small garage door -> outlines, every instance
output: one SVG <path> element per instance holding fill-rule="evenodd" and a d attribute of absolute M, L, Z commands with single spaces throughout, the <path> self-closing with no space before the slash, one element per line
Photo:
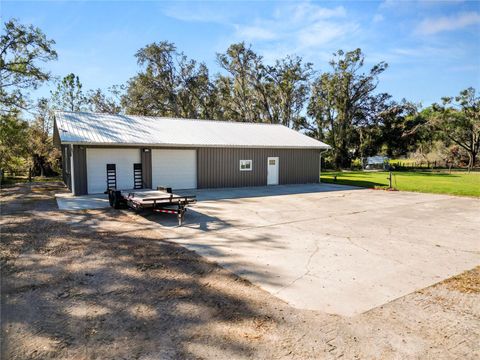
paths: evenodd
<path fill-rule="evenodd" d="M 192 189 L 196 188 L 196 150 L 178 150 L 154 149 L 152 152 L 152 188 L 155 189 L 160 186 L 170 187 L 174 189 Z"/>
<path fill-rule="evenodd" d="M 89 194 L 101 193 L 105 191 L 107 187 L 107 164 L 115 164 L 116 181 L 118 189 L 134 189 L 134 163 L 140 163 L 140 151 L 138 148 L 134 149 L 118 148 L 87 148 L 86 152 L 87 168 L 87 181 Z"/>

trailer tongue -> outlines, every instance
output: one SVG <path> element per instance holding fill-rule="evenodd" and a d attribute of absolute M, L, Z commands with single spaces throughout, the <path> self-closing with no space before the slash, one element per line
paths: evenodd
<path fill-rule="evenodd" d="M 191 195 L 187 196 L 173 194 L 171 188 L 159 187 L 155 190 L 118 190 L 114 188 L 107 189 L 110 205 L 116 209 L 124 207 L 130 208 L 136 211 L 139 211 L 143 209 L 150 209 L 154 212 L 173 214 L 177 214 L 179 225 L 183 225 L 185 213 L 189 205 L 196 203 L 196 196 Z"/>

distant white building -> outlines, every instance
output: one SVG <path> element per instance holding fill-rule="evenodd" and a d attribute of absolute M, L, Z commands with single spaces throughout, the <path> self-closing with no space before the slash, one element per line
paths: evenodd
<path fill-rule="evenodd" d="M 375 156 L 367 157 L 364 165 L 365 169 L 384 169 L 386 164 L 388 163 L 389 158 L 385 156 L 382 156 L 379 155 Z"/>

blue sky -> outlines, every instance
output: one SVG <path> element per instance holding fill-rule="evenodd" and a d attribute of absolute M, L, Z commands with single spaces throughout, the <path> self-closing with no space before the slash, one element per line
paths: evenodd
<path fill-rule="evenodd" d="M 82 1 L 16 2 L 3 0 L 0 5 L 2 21 L 14 17 L 21 22 L 38 26 L 51 38 L 55 40 L 59 60 L 45 65 L 54 75 L 63 76 L 71 72 L 79 75 L 85 89 L 96 88 L 105 89 L 112 85 L 124 83 L 138 71 L 134 54 L 140 48 L 151 42 L 165 40 L 173 42 L 190 57 L 206 63 L 214 74 L 219 71 L 214 54 L 225 50 L 231 43 L 244 40 L 269 62 L 289 54 L 296 54 L 313 63 L 318 71 L 328 70 L 328 61 L 337 49 L 351 50 L 360 47 L 366 55 L 367 67 L 383 60 L 389 64 L 389 69 L 382 75 L 379 90 L 389 92 L 397 99 L 404 98 L 427 105 L 447 95 L 455 95 L 462 89 L 472 85 L 480 91 L 480 1 L 386 1 L 270 2 L 251 1 L 247 2 L 144 2 Z M 49 86 L 44 86 L 32 95 L 49 95 Z"/>

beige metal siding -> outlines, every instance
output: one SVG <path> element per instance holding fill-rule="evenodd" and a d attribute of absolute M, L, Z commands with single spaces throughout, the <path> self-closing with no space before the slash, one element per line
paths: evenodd
<path fill-rule="evenodd" d="M 255 186 L 263 186 L 267 184 L 267 157 L 279 157 L 279 184 L 319 183 L 319 150 L 303 149 L 272 149 L 224 148 L 198 148 L 197 154 L 198 158 L 198 179 L 197 184 L 198 188 L 238 187 Z M 253 160 L 252 171 L 240 171 L 239 166 L 240 160 Z"/>

